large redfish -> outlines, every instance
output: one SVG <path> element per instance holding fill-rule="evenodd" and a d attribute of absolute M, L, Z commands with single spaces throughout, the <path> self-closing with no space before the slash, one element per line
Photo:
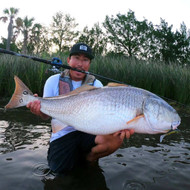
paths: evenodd
<path fill-rule="evenodd" d="M 41 101 L 41 111 L 46 114 L 61 121 L 67 125 L 73 126 L 77 130 L 92 134 L 99 135 L 110 134 L 125 129 L 134 129 L 136 133 L 153 134 L 162 133 L 166 133 L 171 130 L 175 130 L 181 121 L 179 116 L 175 109 L 171 107 L 168 103 L 156 95 L 148 91 L 138 88 L 126 86 L 114 85 L 106 86 L 101 88 L 97 88 L 90 86 L 83 86 L 68 94 L 60 96 L 48 98 L 34 97 L 32 93 L 19 78 L 15 76 L 15 80 L 16 86 L 15 91 L 9 103 L 5 107 L 6 109 L 18 107 L 27 105 L 28 103 L 37 99 Z"/>

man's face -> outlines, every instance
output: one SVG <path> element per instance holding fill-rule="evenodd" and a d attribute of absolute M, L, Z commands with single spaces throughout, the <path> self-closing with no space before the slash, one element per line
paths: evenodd
<path fill-rule="evenodd" d="M 89 70 L 91 60 L 83 54 L 79 54 L 77 55 L 73 55 L 69 58 L 68 56 L 67 60 L 68 64 L 73 68 L 80 69 L 78 70 L 88 71 L 88 68 Z M 70 71 L 70 76 L 72 80 L 76 81 L 80 81 L 84 79 L 85 75 L 84 73 L 79 72 L 71 70 Z"/>

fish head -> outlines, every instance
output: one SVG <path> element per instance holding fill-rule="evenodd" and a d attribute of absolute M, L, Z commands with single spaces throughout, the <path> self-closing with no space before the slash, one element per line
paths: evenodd
<path fill-rule="evenodd" d="M 174 108 L 167 103 L 167 102 L 162 99 L 158 97 L 148 97 L 145 102 L 144 105 L 143 111 L 146 119 L 151 129 L 151 134 L 164 133 L 166 133 L 172 129 L 173 130 L 177 129 L 181 122 L 181 118 L 180 117 Z"/>

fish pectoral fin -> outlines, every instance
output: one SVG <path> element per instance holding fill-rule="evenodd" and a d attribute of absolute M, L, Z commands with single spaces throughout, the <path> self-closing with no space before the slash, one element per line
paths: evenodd
<path fill-rule="evenodd" d="M 141 118 L 145 116 L 144 115 L 143 113 L 142 115 L 140 115 L 128 121 L 127 124 L 130 124 L 137 121 Z"/>
<path fill-rule="evenodd" d="M 108 87 L 112 87 L 125 86 L 129 86 L 125 84 L 116 83 L 112 82 L 113 83 L 108 83 L 107 85 Z"/>

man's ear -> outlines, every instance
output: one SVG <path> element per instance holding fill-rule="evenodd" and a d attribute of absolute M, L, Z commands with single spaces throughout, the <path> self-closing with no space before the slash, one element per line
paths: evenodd
<path fill-rule="evenodd" d="M 69 64 L 71 57 L 67 57 L 67 63 Z"/>

